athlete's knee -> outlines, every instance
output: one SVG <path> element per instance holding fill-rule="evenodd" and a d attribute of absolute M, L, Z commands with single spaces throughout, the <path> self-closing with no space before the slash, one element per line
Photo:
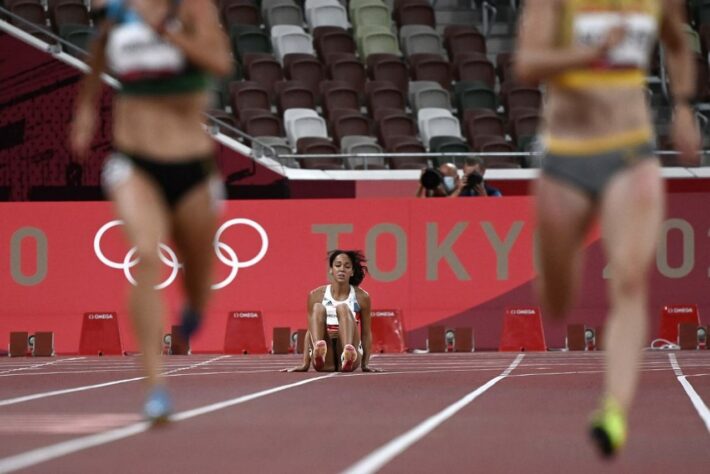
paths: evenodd
<path fill-rule="evenodd" d="M 339 320 L 341 320 L 345 318 L 350 318 L 351 316 L 350 310 L 347 304 L 341 303 L 336 306 L 336 314 Z"/>
<path fill-rule="evenodd" d="M 326 316 L 326 310 L 325 306 L 321 303 L 318 302 L 313 305 L 311 313 L 311 316 L 319 320 L 324 320 Z"/>
<path fill-rule="evenodd" d="M 633 264 L 630 264 L 613 268 L 610 283 L 612 289 L 614 294 L 622 296 L 634 296 L 643 294 L 647 287 L 646 274 L 644 270 Z"/>
<path fill-rule="evenodd" d="M 158 252 L 157 245 L 151 242 L 144 242 L 146 243 L 139 242 L 136 246 L 136 252 L 134 258 L 138 260 L 136 264 L 136 270 L 150 270 L 157 269 L 161 264 Z"/>

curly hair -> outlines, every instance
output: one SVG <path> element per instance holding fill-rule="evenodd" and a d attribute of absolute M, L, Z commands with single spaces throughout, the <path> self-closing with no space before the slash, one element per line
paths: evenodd
<path fill-rule="evenodd" d="M 353 269 L 353 275 L 350 279 L 350 284 L 357 287 L 363 280 L 367 271 L 367 266 L 365 265 L 366 259 L 363 253 L 358 250 L 348 250 L 336 249 L 329 252 L 328 255 L 329 267 L 332 267 L 334 262 L 338 255 L 345 254 L 351 260 Z"/>

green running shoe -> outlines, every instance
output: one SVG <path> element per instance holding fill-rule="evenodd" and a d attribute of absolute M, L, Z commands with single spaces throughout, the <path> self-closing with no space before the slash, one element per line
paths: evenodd
<path fill-rule="evenodd" d="M 602 455 L 607 458 L 612 458 L 623 448 L 626 442 L 627 432 L 627 424 L 626 417 L 618 404 L 614 400 L 607 398 L 603 404 L 602 408 L 593 413 L 590 425 L 590 436 Z"/>

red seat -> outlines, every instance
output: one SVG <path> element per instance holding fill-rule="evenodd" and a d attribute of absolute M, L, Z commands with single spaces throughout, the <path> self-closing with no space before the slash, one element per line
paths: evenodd
<path fill-rule="evenodd" d="M 400 6 L 395 12 L 394 16 L 398 26 L 399 27 L 406 25 L 426 25 L 436 28 L 436 22 L 434 10 L 427 0 L 420 0 L 416 2 L 410 2 Z"/>
<path fill-rule="evenodd" d="M 389 114 L 382 116 L 377 123 L 378 135 L 379 141 L 383 144 L 385 148 L 390 148 L 392 137 L 403 136 L 416 137 L 417 131 L 416 125 L 412 118 L 402 111 L 398 111 L 397 113 Z"/>
<path fill-rule="evenodd" d="M 322 81 L 321 86 L 322 101 L 324 116 L 329 117 L 330 111 L 337 109 L 351 109 L 359 111 L 359 101 L 357 91 L 344 81 Z"/>
<path fill-rule="evenodd" d="M 412 76 L 414 80 L 421 81 L 434 81 L 440 84 L 444 90 L 449 90 L 452 86 L 452 77 L 450 63 L 440 56 L 433 54 L 416 54 L 409 57 L 412 68 Z"/>
<path fill-rule="evenodd" d="M 52 24 L 55 32 L 59 33 L 61 27 L 67 25 L 73 25 L 90 26 L 90 19 L 88 11 L 85 5 L 74 3 L 59 3 L 49 13 Z"/>
<path fill-rule="evenodd" d="M 363 64 L 351 53 L 331 53 L 329 57 L 328 70 L 328 74 L 330 79 L 343 81 L 347 83 L 361 95 L 364 93 L 364 86 L 367 78 Z"/>
<path fill-rule="evenodd" d="M 291 108 L 303 108 L 316 109 L 315 96 L 310 88 L 307 87 L 303 82 L 293 80 L 291 81 L 284 81 L 276 83 L 275 87 L 277 108 L 280 115 L 283 115 L 284 110 Z"/>
<path fill-rule="evenodd" d="M 230 94 L 230 102 L 234 116 L 240 119 L 240 111 L 248 109 L 261 109 L 270 111 L 270 102 L 268 93 L 266 89 L 262 87 L 257 83 L 252 81 L 234 81 L 229 84 Z"/>
<path fill-rule="evenodd" d="M 406 104 L 404 95 L 391 81 L 368 81 L 365 86 L 367 105 L 370 115 L 374 117 L 376 109 L 387 108 L 405 110 Z"/>
<path fill-rule="evenodd" d="M 425 153 L 426 150 L 422 143 L 415 137 L 411 136 L 395 136 L 390 137 L 389 144 L 386 148 L 388 152 L 395 153 Z M 424 156 L 392 156 L 388 158 L 389 165 L 391 169 L 422 169 L 428 167 L 428 159 Z"/>
<path fill-rule="evenodd" d="M 494 115 L 481 115 L 477 116 L 474 116 L 467 120 L 464 125 L 465 129 L 465 135 L 471 144 L 475 149 L 481 149 L 477 139 L 480 136 L 497 136 L 504 139 L 505 135 L 505 129 L 502 119 Z"/>
<path fill-rule="evenodd" d="M 243 130 L 249 135 L 254 137 L 271 136 L 275 136 L 280 137 L 284 136 L 283 128 L 280 119 L 268 111 L 261 109 L 249 109 L 241 111 L 240 119 Z"/>
<path fill-rule="evenodd" d="M 370 54 L 367 58 L 367 69 L 368 75 L 371 79 L 381 81 L 391 81 L 400 90 L 406 95 L 409 83 L 409 75 L 406 64 L 396 55 L 384 53 Z"/>
<path fill-rule="evenodd" d="M 346 136 L 356 135 L 361 136 L 367 136 L 371 135 L 371 125 L 368 119 L 363 115 L 357 111 L 346 109 L 336 109 L 331 112 L 331 121 L 333 133 L 333 138 L 336 145 L 340 147 L 342 138 Z"/>
<path fill-rule="evenodd" d="M 444 45 L 448 53 L 450 58 L 455 58 L 456 55 L 460 53 L 474 52 L 487 53 L 486 41 L 484 36 L 473 27 L 458 25 L 448 25 L 444 31 Z"/>
<path fill-rule="evenodd" d="M 325 78 L 322 64 L 312 55 L 304 54 L 288 54 L 284 59 L 284 69 L 286 79 L 298 80 L 305 84 L 310 88 L 317 100 L 320 96 L 319 84 Z"/>
<path fill-rule="evenodd" d="M 259 10 L 257 6 L 245 0 L 236 0 L 238 1 L 225 2 L 221 2 L 221 18 L 227 32 L 232 25 L 252 25 L 259 26 L 262 22 L 260 17 Z"/>
<path fill-rule="evenodd" d="M 485 83 L 491 89 L 495 88 L 496 74 L 494 66 L 488 59 L 469 55 L 457 55 L 454 65 L 454 76 L 457 81 L 477 81 Z"/>
<path fill-rule="evenodd" d="M 281 65 L 273 56 L 262 54 L 255 57 L 253 53 L 245 56 L 245 75 L 248 80 L 257 82 L 266 89 L 269 94 L 270 99 L 274 100 L 275 96 L 274 84 L 279 81 L 283 80 L 283 75 Z"/>
<path fill-rule="evenodd" d="M 314 36 L 314 45 L 319 58 L 326 64 L 330 64 L 329 55 L 335 53 L 349 53 L 354 55 L 356 51 L 356 44 L 352 36 L 342 29 L 338 27 L 317 27 L 318 34 Z"/>
<path fill-rule="evenodd" d="M 340 154 L 339 150 L 334 143 L 325 138 L 317 137 L 303 137 L 298 140 L 297 145 L 297 152 L 304 155 L 313 154 Z M 344 169 L 344 164 L 342 158 L 315 158 L 311 159 L 305 158 L 299 159 L 300 166 L 305 169 Z"/>

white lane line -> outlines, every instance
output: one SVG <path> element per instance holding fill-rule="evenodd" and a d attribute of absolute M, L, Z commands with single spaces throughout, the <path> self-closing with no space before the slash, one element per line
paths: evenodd
<path fill-rule="evenodd" d="M 3 474 L 31 467 L 70 454 L 130 437 L 145 432 L 151 428 L 151 424 L 143 421 L 120 428 L 74 439 L 0 459 L 0 473 Z M 172 422 L 184 421 L 191 418 L 210 413 L 286 390 L 331 377 L 338 374 L 334 373 L 328 375 L 307 379 L 294 383 L 283 385 L 204 406 L 174 414 L 171 418 Z"/>
<path fill-rule="evenodd" d="M 499 375 L 436 414 L 432 416 L 410 430 L 394 439 L 365 457 L 345 470 L 342 474 L 364 474 L 374 473 L 439 426 L 507 376 L 519 365 L 525 354 L 518 354 L 514 361 Z"/>
<path fill-rule="evenodd" d="M 675 354 L 671 353 L 668 356 L 672 367 L 679 382 L 690 399 L 694 407 L 703 421 L 709 434 L 710 432 L 710 411 L 706 405 L 690 383 L 688 382 L 679 365 Z"/>
<path fill-rule="evenodd" d="M 0 407 L 22 403 L 39 399 L 95 389 L 103 388 L 115 385 L 127 383 L 145 379 L 145 376 L 136 377 L 89 385 L 45 392 L 2 400 L 0 400 Z M 165 372 L 161 375 L 168 375 L 178 371 L 191 369 L 229 356 L 223 355 L 195 364 Z"/>
<path fill-rule="evenodd" d="M 68 361 L 85 359 L 85 357 L 73 357 L 75 358 L 62 359 L 52 360 L 54 361 L 38 364 L 34 364 L 29 366 L 25 366 L 13 369 L 3 370 L 0 374 L 4 374 L 21 371 L 27 370 L 31 370 L 36 368 L 43 367 L 60 363 Z"/>

